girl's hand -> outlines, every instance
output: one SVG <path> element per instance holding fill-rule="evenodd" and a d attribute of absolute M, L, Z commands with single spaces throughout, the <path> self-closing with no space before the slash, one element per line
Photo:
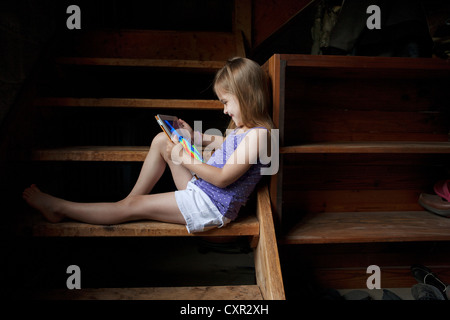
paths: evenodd
<path fill-rule="evenodd" d="M 180 134 L 186 139 L 192 143 L 192 142 L 194 138 L 194 132 L 190 125 L 183 120 L 182 119 L 178 119 L 178 125 L 180 129 L 179 130 Z"/>

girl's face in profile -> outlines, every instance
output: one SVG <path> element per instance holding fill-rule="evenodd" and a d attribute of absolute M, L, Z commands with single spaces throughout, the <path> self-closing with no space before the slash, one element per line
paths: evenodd
<path fill-rule="evenodd" d="M 234 94 L 223 92 L 217 92 L 217 96 L 224 106 L 224 114 L 226 114 L 230 116 L 234 122 L 237 128 L 238 127 L 243 127 L 243 124 L 241 115 L 240 106 L 237 98 Z"/>

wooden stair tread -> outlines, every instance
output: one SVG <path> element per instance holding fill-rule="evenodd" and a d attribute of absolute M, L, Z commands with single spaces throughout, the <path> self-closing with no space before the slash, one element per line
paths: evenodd
<path fill-rule="evenodd" d="M 231 56 L 246 56 L 241 32 L 221 32 L 175 31 L 147 30 L 96 30 L 81 34 L 73 39 L 67 44 L 60 57 L 56 58 L 56 63 L 63 65 L 103 66 L 118 67 L 145 67 L 189 70 L 214 73 L 221 68 Z"/>
<path fill-rule="evenodd" d="M 35 294 L 35 298 L 39 299 L 60 300 L 262 300 L 263 298 L 260 290 L 257 285 L 241 285 L 239 286 L 210 286 L 188 287 L 166 287 L 134 288 L 84 288 L 76 290 L 60 289 L 42 293 Z"/>
<path fill-rule="evenodd" d="M 142 221 L 125 223 L 114 225 L 95 225 L 71 221 L 63 222 L 55 224 L 48 222 L 41 218 L 33 224 L 32 231 L 32 236 L 49 237 L 170 237 L 193 236 L 253 236 L 255 237 L 259 235 L 259 222 L 255 216 L 250 215 L 245 217 L 239 218 L 225 227 L 221 228 L 217 228 L 207 231 L 199 233 L 189 234 L 184 225 L 175 224 L 153 221 Z"/>
<path fill-rule="evenodd" d="M 374 153 L 380 153 L 427 154 L 431 153 L 442 154 L 446 154 L 450 153 L 450 142 L 344 142 L 337 142 L 335 143 L 325 143 L 309 144 L 285 147 L 280 147 L 280 153 L 284 154 L 307 153 Z M 144 161 L 148 151 L 148 146 L 75 146 L 70 147 L 47 149 L 38 149 L 33 151 L 33 160 L 38 161 Z"/>
<path fill-rule="evenodd" d="M 222 68 L 225 62 L 226 61 L 212 61 L 190 60 L 174 60 L 156 59 L 134 58 L 117 58 L 95 57 L 61 57 L 56 59 L 56 63 L 63 65 L 101 66 L 120 67 L 148 67 L 159 68 L 180 69 L 197 70 L 209 72 L 214 72 Z"/>
<path fill-rule="evenodd" d="M 428 241 L 450 241 L 450 219 L 443 217 L 424 211 L 406 211 L 404 212 L 329 212 L 313 214 L 306 217 L 284 236 L 280 241 L 285 244 L 341 243 L 397 242 Z"/>
<path fill-rule="evenodd" d="M 147 146 L 75 146 L 71 147 L 51 148 L 37 149 L 32 151 L 32 160 L 35 161 L 104 161 L 127 162 L 140 162 L 144 161 L 148 153 L 149 147 Z M 200 152 L 209 152 L 212 150 L 207 147 L 199 147 Z"/>
<path fill-rule="evenodd" d="M 363 142 L 330 142 L 306 144 L 302 145 L 281 147 L 279 152 L 284 154 L 305 153 L 411 153 L 415 154 L 422 153 L 450 153 L 450 142 L 436 142 L 432 141 L 422 142 L 413 142 L 407 141 L 401 142 L 395 141 L 377 142 L 365 141 Z"/>
<path fill-rule="evenodd" d="M 122 162 L 133 161 L 139 162 L 144 161 L 148 153 L 149 147 L 147 146 L 78 146 L 72 147 L 33 150 L 32 160 L 37 161 L 118 161 Z"/>
<path fill-rule="evenodd" d="M 35 100 L 34 104 L 37 106 L 62 107 L 110 107 L 133 108 L 157 108 L 192 109 L 215 110 L 223 110 L 223 105 L 217 100 L 194 100 L 172 99 L 145 99 L 123 98 L 84 98 L 62 97 L 43 97 Z"/>
<path fill-rule="evenodd" d="M 425 78 L 447 77 L 450 70 L 450 63 L 446 60 L 435 58 L 429 58 L 413 59 L 397 57 L 393 58 L 389 57 L 335 56 L 318 55 L 316 56 L 296 54 L 281 54 L 276 56 L 285 62 L 287 67 L 293 71 L 298 70 L 298 75 L 302 77 L 321 76 L 342 78 L 343 76 L 348 77 L 365 78 L 369 77 L 376 78 L 384 78 L 388 77 L 389 79 L 418 77 Z"/>

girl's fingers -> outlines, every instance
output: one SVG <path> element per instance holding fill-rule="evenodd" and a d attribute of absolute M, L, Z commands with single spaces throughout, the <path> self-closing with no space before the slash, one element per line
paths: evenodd
<path fill-rule="evenodd" d="M 179 119 L 179 126 L 181 130 L 179 131 L 181 135 L 187 139 L 188 140 L 192 141 L 194 132 L 190 125 L 183 120 L 181 119 Z"/>

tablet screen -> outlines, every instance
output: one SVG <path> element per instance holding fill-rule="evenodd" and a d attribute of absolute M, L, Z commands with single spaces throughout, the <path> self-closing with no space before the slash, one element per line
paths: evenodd
<path fill-rule="evenodd" d="M 194 145 L 191 145 L 189 141 L 183 137 L 177 129 L 179 129 L 178 118 L 173 116 L 157 115 L 156 118 L 161 127 L 165 131 L 169 138 L 174 135 L 176 136 L 178 140 L 182 145 L 186 152 L 187 152 L 194 158 L 198 160 L 204 162 L 200 152 L 198 150 Z"/>

